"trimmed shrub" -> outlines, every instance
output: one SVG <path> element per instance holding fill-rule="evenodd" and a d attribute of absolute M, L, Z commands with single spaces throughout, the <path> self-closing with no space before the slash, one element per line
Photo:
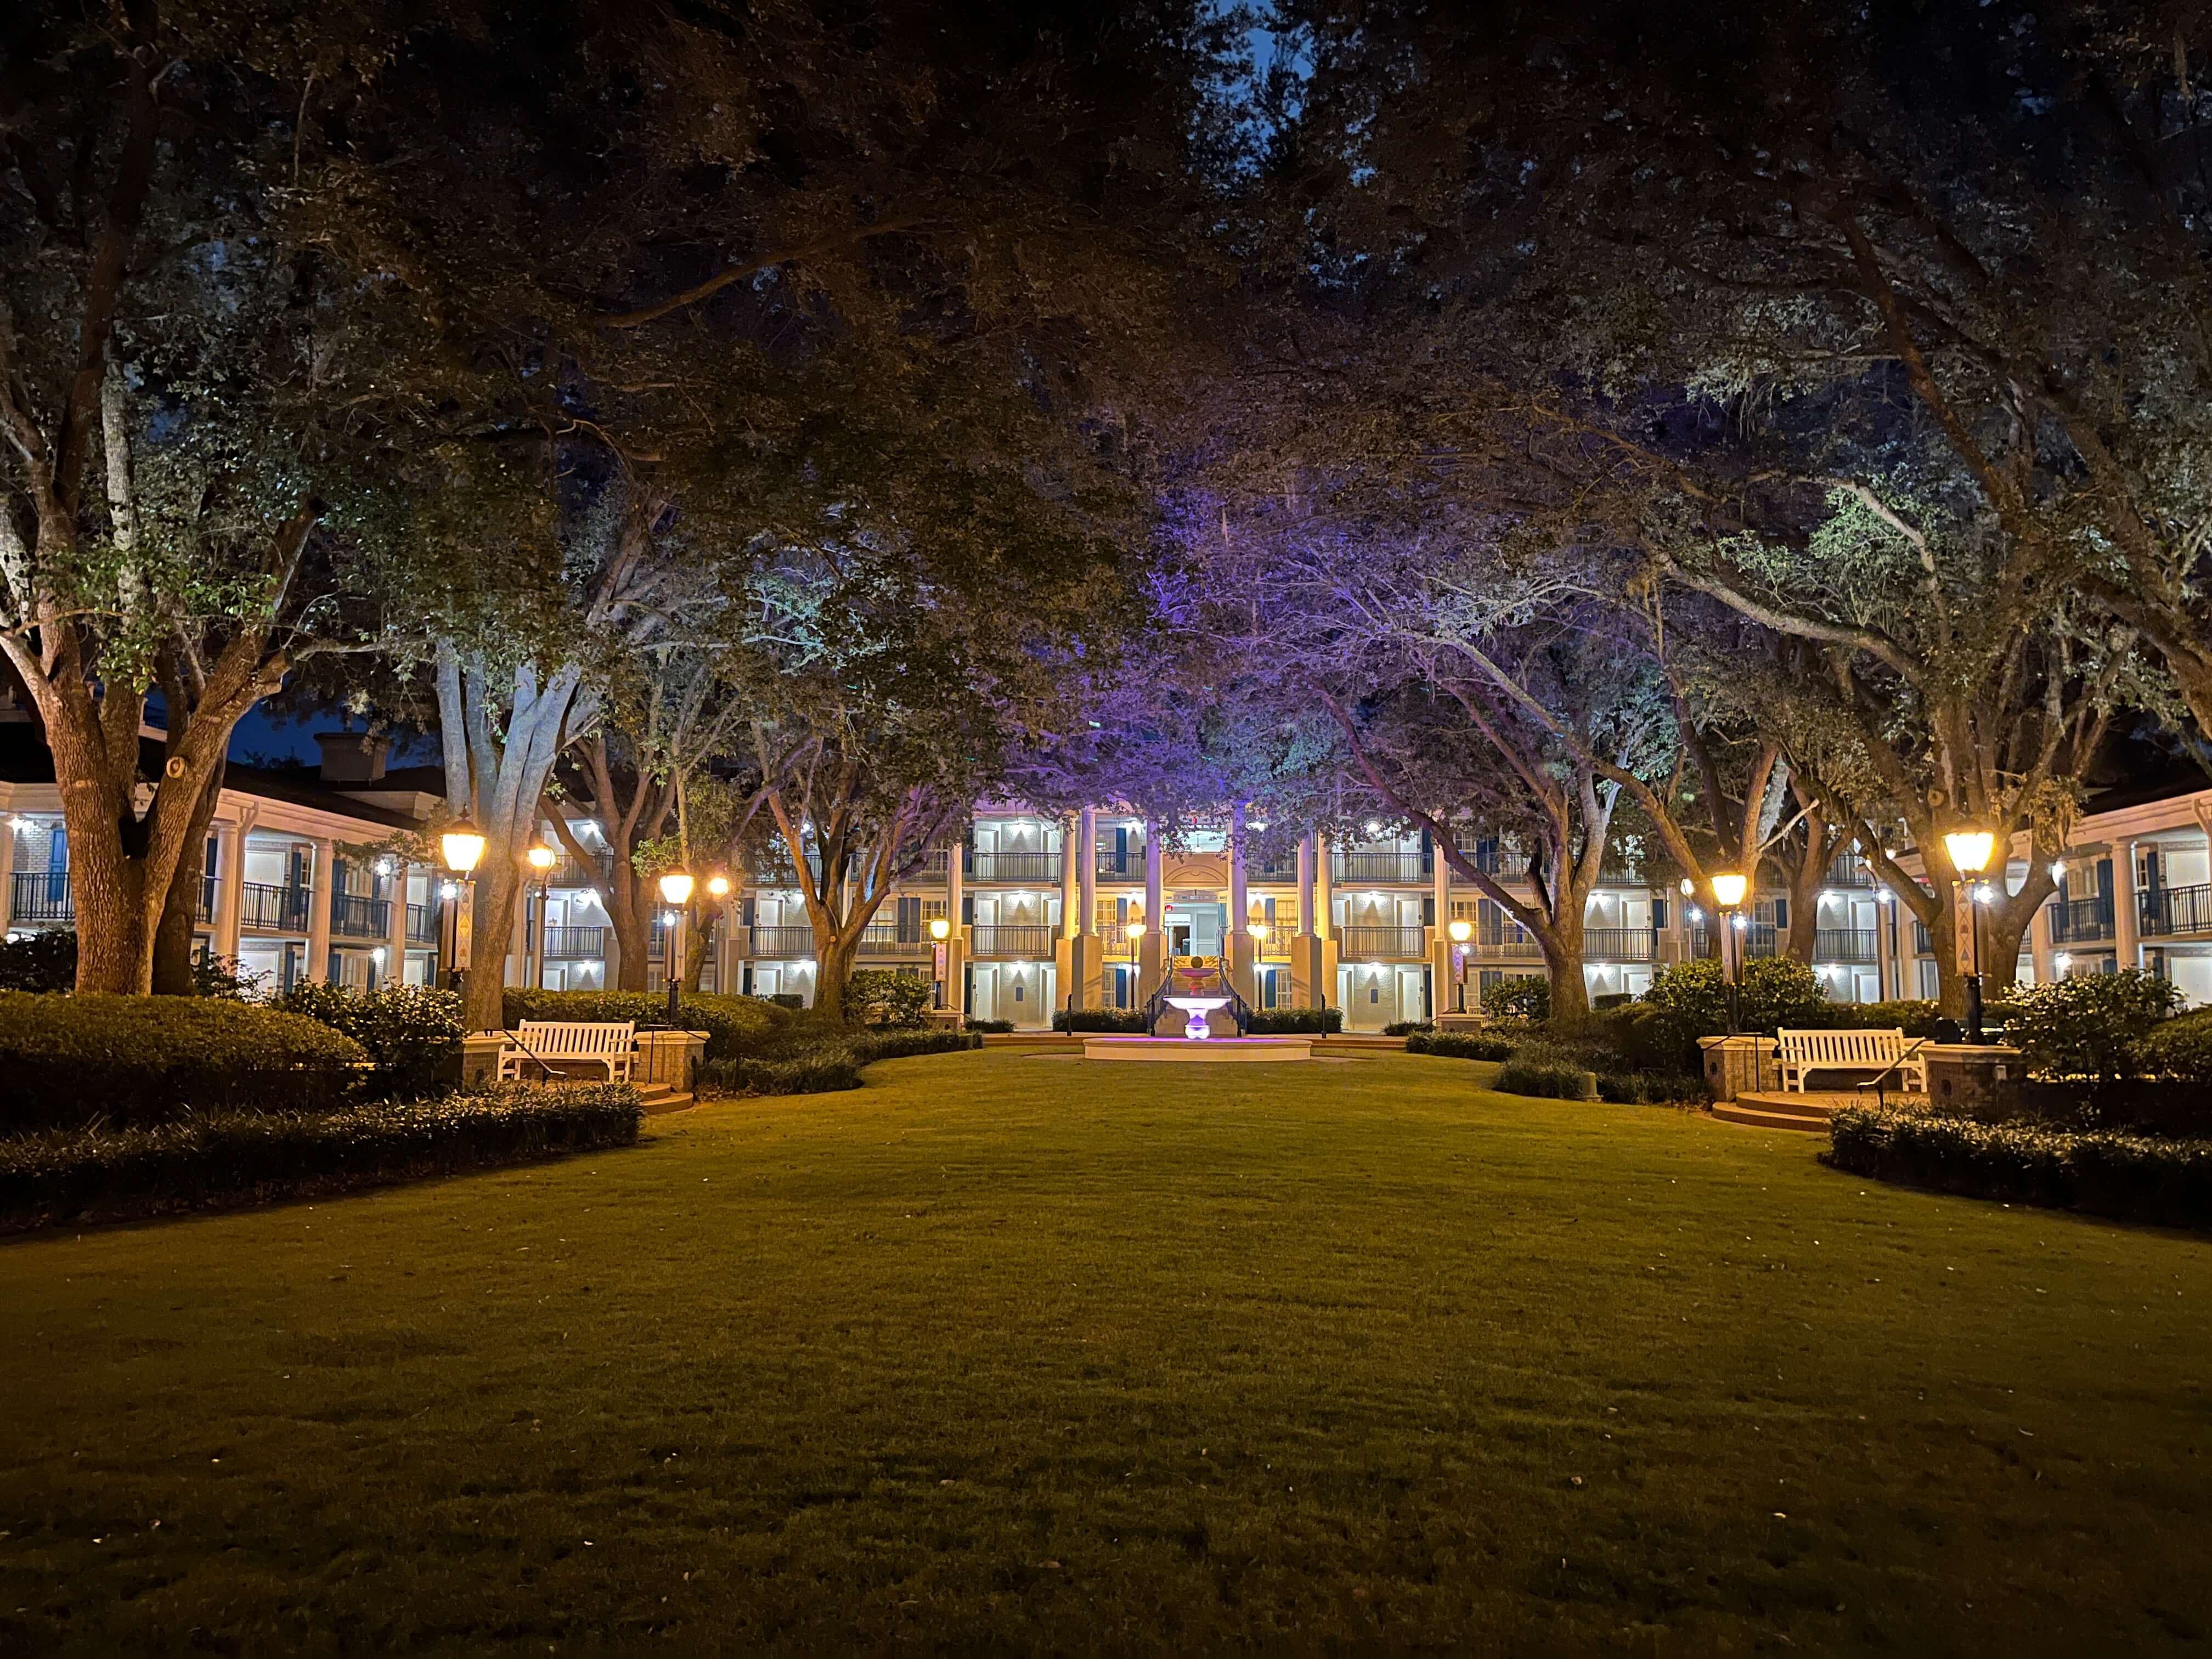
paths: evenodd
<path fill-rule="evenodd" d="M 1484 1032 L 1443 1031 L 1431 1032 L 1416 1030 L 1407 1037 L 1407 1052 L 1466 1060 L 1493 1061 L 1504 1060 L 1520 1043 L 1516 1038 Z"/>
<path fill-rule="evenodd" d="M 1414 1034 L 1430 1031 L 1435 1029 L 1432 1021 L 1401 1021 L 1385 1024 L 1381 1034 L 1386 1036 L 1408 1037 Z"/>
<path fill-rule="evenodd" d="M 1052 1022 L 1055 1031 L 1125 1034 L 1140 1034 L 1146 1030 L 1141 1010 L 1098 1008 L 1056 1011 Z"/>
<path fill-rule="evenodd" d="M 194 1110 L 321 1112 L 337 1109 L 362 1077 L 369 1058 L 360 1044 L 318 1021 L 252 1005 L 203 998 L 53 995 L 0 992 L 0 1132 L 87 1127 L 98 1122 L 116 1129 L 161 1124 Z"/>
<path fill-rule="evenodd" d="M 1542 1097 L 1582 1101 L 1594 1097 L 1591 1072 L 1577 1054 L 1548 1043 L 1523 1042 L 1510 1054 L 1492 1081 L 1492 1087 L 1500 1091 Z"/>
<path fill-rule="evenodd" d="M 1295 1008 L 1254 1009 L 1248 1029 L 1250 1035 L 1332 1035 L 1342 1032 L 1343 1013 L 1341 1008 L 1331 1007 L 1324 1009 Z"/>
<path fill-rule="evenodd" d="M 525 1018 L 550 1021 L 633 1023 L 641 1028 L 666 1025 L 666 994 L 611 991 L 557 991 L 510 988 L 504 994 L 502 1017 L 508 1028 L 519 1025 Z M 707 1031 L 706 1057 L 713 1060 L 755 1051 L 792 1016 L 768 1000 L 735 994 L 688 993 L 680 997 L 680 1015 L 686 1029 Z"/>
<path fill-rule="evenodd" d="M 867 1024 L 901 1029 L 913 1029 L 926 1025 L 936 990 L 932 980 L 891 969 L 866 969 L 854 971 L 848 978 L 846 1006 L 857 1013 Z"/>
<path fill-rule="evenodd" d="M 2131 1075 L 2136 1068 L 2136 1048 L 2182 1002 L 2179 988 L 2142 970 L 2130 969 L 2110 975 L 2086 975 L 2023 988 L 2015 997 L 2019 1012 L 2007 1027 L 2007 1038 L 2022 1049 L 2031 1075 L 2046 1078 L 2085 1078 L 2100 1085 Z"/>
<path fill-rule="evenodd" d="M 2212 1228 L 2212 1141 L 2168 1139 L 2112 1132 L 2074 1133 L 2021 1123 L 1987 1124 L 1960 1117 L 1850 1106 L 1831 1116 L 1832 1146 L 1824 1159 L 1850 1173 L 1986 1199 L 2069 1208 L 2136 1221 L 2201 1229 Z"/>
<path fill-rule="evenodd" d="M 635 1144 L 642 1118 L 638 1093 L 629 1085 L 582 1085 L 544 1091 L 507 1085 L 489 1092 L 420 1103 L 361 1105 L 328 1113 L 209 1111 L 144 1127 L 52 1131 L 0 1139 L 0 1229 L 16 1230 L 61 1222 L 121 1220 L 191 1209 L 245 1204 L 439 1176 L 551 1156 Z"/>
<path fill-rule="evenodd" d="M 2137 1043 L 2136 1060 L 2138 1069 L 2151 1074 L 2196 1084 L 2212 1084 L 2212 1007 L 2167 1018 L 2154 1025 Z"/>
<path fill-rule="evenodd" d="M 968 1018 L 963 1023 L 963 1029 L 969 1032 L 999 1034 L 1010 1034 L 1016 1029 L 1011 1019 L 983 1019 Z"/>
<path fill-rule="evenodd" d="M 319 1021 L 353 1039 L 366 1051 L 375 1068 L 365 1085 L 365 1092 L 380 1098 L 420 1099 L 450 1091 L 458 1077 L 465 1025 L 460 994 L 427 986 L 392 986 L 365 994 L 325 983 L 308 982 L 295 987 L 268 1006 Z"/>
<path fill-rule="evenodd" d="M 981 1037 L 976 1034 L 940 1030 L 909 1031 L 870 1032 L 857 1037 L 850 1045 L 860 1065 L 866 1066 L 883 1060 L 979 1049 L 982 1047 Z"/>
<path fill-rule="evenodd" d="M 1481 989 L 1480 1005 L 1484 1012 L 1494 1018 L 1517 1020 L 1530 1024 L 1540 1024 L 1550 1018 L 1550 989 L 1548 979 L 1533 975 L 1503 978 Z"/>
<path fill-rule="evenodd" d="M 1705 1102 L 1709 1093 L 1700 1079 L 1667 1070 L 1600 1072 L 1596 1075 L 1597 1098 L 1609 1103 L 1669 1104 L 1685 1102 Z"/>
<path fill-rule="evenodd" d="M 1601 994 L 1591 1000 L 1591 1006 L 1594 1012 L 1605 1012 L 1627 1006 L 1636 1000 L 1634 994 L 1625 992 Z"/>
<path fill-rule="evenodd" d="M 1934 1039 L 1938 1024 L 1944 1018 L 1938 1002 L 1915 999 L 1861 1004 L 1833 1002 L 1817 1012 L 1817 1018 L 1807 1020 L 1805 1028 L 1901 1030 L 1908 1039 Z"/>
<path fill-rule="evenodd" d="M 703 1062 L 696 1080 L 702 1089 L 759 1095 L 781 1095 L 835 1091 L 861 1087 L 860 1069 L 877 1061 L 980 1048 L 982 1040 L 975 1034 L 939 1030 L 871 1031 L 837 1028 L 825 1022 L 800 1028 L 805 1041 L 781 1042 L 769 1052 Z"/>

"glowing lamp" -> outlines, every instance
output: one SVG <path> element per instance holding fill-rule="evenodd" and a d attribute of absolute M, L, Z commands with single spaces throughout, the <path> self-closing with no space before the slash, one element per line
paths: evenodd
<path fill-rule="evenodd" d="M 1473 931 L 1471 924 L 1464 919 L 1455 919 L 1449 922 L 1447 930 L 1449 937 L 1455 944 L 1464 945 L 1470 938 Z"/>
<path fill-rule="evenodd" d="M 1946 834 L 1943 838 L 1954 869 L 1965 874 L 1978 873 L 1988 866 L 1996 839 L 1992 833 L 1984 831 L 1962 831 Z"/>
<path fill-rule="evenodd" d="M 1694 883 L 1691 878 L 1685 876 L 1679 882 L 1679 890 L 1686 899 L 1694 894 Z"/>
<path fill-rule="evenodd" d="M 1711 886 L 1717 902 L 1724 909 L 1732 909 L 1741 903 L 1748 885 L 1747 878 L 1741 873 L 1725 872 L 1716 874 L 1711 878 Z"/>
<path fill-rule="evenodd" d="M 717 900 L 726 897 L 732 889 L 729 878 L 724 874 L 717 873 L 709 878 L 706 884 L 708 894 Z"/>
<path fill-rule="evenodd" d="M 2070 967 L 2072 960 L 2070 954 L 2061 952 L 2053 958 L 2054 969 L 2057 975 L 2063 977 L 2066 975 Z"/>
<path fill-rule="evenodd" d="M 1127 924 L 1125 931 L 1127 938 L 1133 943 L 1140 939 L 1146 931 L 1146 924 L 1141 921 L 1132 921 Z"/>
<path fill-rule="evenodd" d="M 940 915 L 931 919 L 928 923 L 928 932 L 933 941 L 942 943 L 948 939 L 951 929 L 951 923 L 947 918 Z"/>
<path fill-rule="evenodd" d="M 531 867 L 542 875 L 552 869 L 558 860 L 558 856 L 555 850 L 541 842 L 534 842 L 526 849 L 526 857 Z"/>
<path fill-rule="evenodd" d="M 685 872 L 671 872 L 660 876 L 659 882 L 659 891 L 665 902 L 670 905 L 680 907 L 689 902 L 694 888 L 694 878 Z"/>
<path fill-rule="evenodd" d="M 2063 860 L 2053 861 L 2050 866 L 2050 874 L 2054 881 L 2063 881 L 2066 873 L 2067 866 Z"/>
<path fill-rule="evenodd" d="M 1264 921 L 1257 921 L 1248 924 L 1246 933 L 1255 940 L 1264 941 L 1268 935 L 1269 930 L 1267 924 Z"/>
<path fill-rule="evenodd" d="M 457 873 L 466 874 L 474 869 L 482 857 L 486 843 L 485 837 L 465 817 L 459 823 L 441 834 L 441 848 L 447 868 Z"/>

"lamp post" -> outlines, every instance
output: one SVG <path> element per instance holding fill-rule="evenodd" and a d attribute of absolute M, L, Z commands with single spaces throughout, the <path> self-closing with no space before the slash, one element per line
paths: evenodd
<path fill-rule="evenodd" d="M 532 990 L 543 988 L 547 928 L 547 913 L 550 903 L 550 872 L 557 862 L 557 854 L 541 841 L 533 841 L 526 852 L 526 859 L 538 881 L 538 901 L 537 925 L 526 942 L 526 971 Z M 535 944 L 535 968 L 532 967 L 532 951 L 527 946 Z"/>
<path fill-rule="evenodd" d="M 720 939 L 727 919 L 726 901 L 732 890 L 732 883 L 726 874 L 718 872 L 709 877 L 706 884 L 707 894 L 715 902 L 711 914 L 705 924 L 708 929 L 709 949 L 713 953 L 716 969 L 716 992 L 726 991 L 721 974 L 722 959 L 720 949 Z"/>
<path fill-rule="evenodd" d="M 449 990 L 460 991 L 469 963 L 473 920 L 469 906 L 471 872 L 481 859 L 486 844 L 485 838 L 465 817 L 441 834 L 441 847 L 447 869 L 459 879 L 447 881 L 441 886 L 441 951 Z"/>
<path fill-rule="evenodd" d="M 948 941 L 952 924 L 946 916 L 939 915 L 929 919 L 928 932 L 933 942 L 934 1006 L 940 1012 L 945 1008 L 946 983 L 948 975 Z"/>
<path fill-rule="evenodd" d="M 1125 925 L 1125 934 L 1129 943 L 1132 977 L 1138 989 L 1142 989 L 1141 982 L 1137 981 L 1139 958 L 1140 954 L 1140 942 L 1146 931 L 1146 925 L 1141 919 L 1131 921 Z"/>
<path fill-rule="evenodd" d="M 1455 1012 L 1461 1014 L 1466 1013 L 1464 974 L 1468 944 L 1473 931 L 1471 924 L 1462 917 L 1449 921 L 1447 931 L 1452 941 L 1452 953 L 1455 994 Z"/>
<path fill-rule="evenodd" d="M 662 874 L 658 883 L 664 902 L 671 907 L 665 915 L 665 965 L 667 981 L 667 1020 L 672 1029 L 680 1022 L 680 997 L 683 976 L 685 909 L 693 892 L 694 878 L 686 872 L 675 871 Z"/>
<path fill-rule="evenodd" d="M 1722 915 L 1722 951 L 1729 1036 L 1739 1035 L 1741 1024 L 1741 972 L 1742 942 L 1739 936 L 1746 926 L 1739 910 L 1748 887 L 1748 878 L 1740 872 L 1721 872 L 1711 876 L 1710 884 L 1717 906 Z"/>
<path fill-rule="evenodd" d="M 1943 839 L 1953 866 L 1961 877 L 1954 902 L 1965 902 L 1970 946 L 1971 970 L 1966 980 L 1966 1041 L 1978 1045 L 1984 1042 L 1984 1001 L 1978 946 L 1979 933 L 1977 882 L 1972 879 L 1987 868 L 1993 853 L 1995 836 L 1987 831 L 1960 831 L 1947 833 Z"/>

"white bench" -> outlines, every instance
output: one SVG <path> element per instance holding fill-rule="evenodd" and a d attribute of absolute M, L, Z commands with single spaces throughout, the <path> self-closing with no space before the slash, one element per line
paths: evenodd
<path fill-rule="evenodd" d="M 1817 1070 L 1889 1071 L 1893 1067 L 1896 1079 L 1924 1094 L 1928 1087 L 1924 1057 L 1916 1047 L 1908 1054 L 1907 1041 L 1902 1030 L 1783 1030 L 1777 1032 L 1783 1091 L 1806 1092 L 1806 1074 Z"/>
<path fill-rule="evenodd" d="M 629 1080 L 632 1074 L 635 1024 L 524 1021 L 501 1048 L 497 1076 L 501 1080 L 520 1079 L 530 1073 L 543 1078 L 545 1071 L 536 1063 L 542 1060 L 559 1072 L 562 1062 L 604 1065 L 609 1081 Z"/>

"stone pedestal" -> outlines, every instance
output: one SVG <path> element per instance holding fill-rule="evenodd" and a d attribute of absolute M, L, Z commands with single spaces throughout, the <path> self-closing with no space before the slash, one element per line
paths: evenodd
<path fill-rule="evenodd" d="M 1463 1013 L 1447 1012 L 1437 1014 L 1434 1023 L 1439 1030 L 1461 1031 L 1474 1031 L 1482 1030 L 1486 1023 L 1486 1017 L 1472 1012 Z"/>
<path fill-rule="evenodd" d="M 461 1083 L 465 1091 L 490 1086 L 497 1079 L 499 1054 L 506 1041 L 506 1034 L 498 1031 L 466 1034 L 463 1039 Z"/>
<path fill-rule="evenodd" d="M 1937 1109 L 2009 1114 L 2021 1109 L 2025 1070 L 2021 1051 L 2005 1045 L 1930 1044 L 1920 1051 L 1926 1060 L 1930 1103 Z"/>
<path fill-rule="evenodd" d="M 1776 1039 L 1770 1036 L 1747 1036 L 1702 1037 L 1698 1040 L 1702 1054 L 1702 1067 L 1705 1083 L 1717 1101 L 1733 1101 L 1740 1093 L 1775 1091 L 1781 1089 L 1780 1068 L 1776 1055 Z"/>
<path fill-rule="evenodd" d="M 690 1091 L 708 1038 L 708 1033 L 672 1030 L 639 1031 L 635 1036 L 635 1052 L 632 1073 L 633 1081 L 641 1087 L 663 1086 L 679 1093 Z"/>

